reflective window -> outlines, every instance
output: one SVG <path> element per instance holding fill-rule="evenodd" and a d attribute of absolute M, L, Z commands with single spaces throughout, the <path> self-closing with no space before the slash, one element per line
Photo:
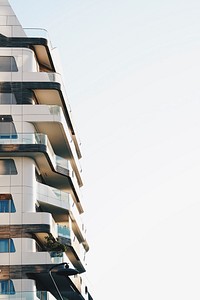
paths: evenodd
<path fill-rule="evenodd" d="M 0 104 L 14 104 L 18 103 L 16 101 L 15 95 L 12 93 L 0 93 Z"/>
<path fill-rule="evenodd" d="M 0 239 L 0 253 L 6 253 L 15 252 L 15 248 L 14 243 L 12 239 Z"/>
<path fill-rule="evenodd" d="M 0 280 L 0 294 L 15 294 L 15 291 L 14 286 L 12 280 Z"/>
<path fill-rule="evenodd" d="M 45 300 L 49 299 L 47 296 L 47 291 L 37 291 L 37 297 L 41 300 Z"/>
<path fill-rule="evenodd" d="M 0 138 L 2 139 L 17 138 L 17 135 L 15 126 L 13 122 L 12 116 L 10 115 L 0 115 Z"/>
<path fill-rule="evenodd" d="M 18 70 L 15 59 L 13 56 L 0 56 L 0 72 L 17 72 Z"/>
<path fill-rule="evenodd" d="M 0 175 L 17 175 L 17 171 L 14 160 L 12 159 L 0 159 Z"/>
<path fill-rule="evenodd" d="M 6 200 L 0 200 L 0 213 L 11 213 L 16 212 L 15 206 L 13 200 L 11 199 L 7 200 L 9 199 L 4 199 Z"/>

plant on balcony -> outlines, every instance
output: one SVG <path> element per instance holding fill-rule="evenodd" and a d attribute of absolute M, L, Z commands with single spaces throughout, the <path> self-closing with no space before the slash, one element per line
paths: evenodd
<path fill-rule="evenodd" d="M 56 256 L 62 255 L 62 253 L 67 251 L 67 245 L 64 244 L 60 242 L 58 238 L 55 239 L 52 235 L 51 233 L 50 235 L 49 235 L 45 237 L 46 241 L 45 243 L 45 247 L 48 252 L 55 252 L 53 253 L 57 255 Z"/>

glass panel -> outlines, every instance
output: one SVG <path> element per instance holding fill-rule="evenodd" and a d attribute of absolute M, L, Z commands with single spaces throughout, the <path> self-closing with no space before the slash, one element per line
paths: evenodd
<path fill-rule="evenodd" d="M 11 199 L 9 203 L 10 203 L 10 212 L 12 213 L 16 212 L 16 207 L 15 209 L 14 201 Z"/>
<path fill-rule="evenodd" d="M 14 244 L 12 239 L 0 239 L 0 252 L 2 253 L 15 252 L 15 249 Z"/>
<path fill-rule="evenodd" d="M 0 93 L 0 104 L 14 104 L 18 103 L 16 101 L 15 95 L 12 93 Z"/>
<path fill-rule="evenodd" d="M 17 138 L 17 136 L 15 126 L 12 122 L 6 122 L 2 123 L 1 121 L 0 126 L 0 138 Z"/>
<path fill-rule="evenodd" d="M 17 138 L 17 135 L 15 126 L 12 119 L 12 116 L 8 115 L 1 115 L 0 118 L 0 137 L 1 139 L 6 138 Z"/>
<path fill-rule="evenodd" d="M 15 206 L 13 201 L 12 199 L 8 200 L 7 199 L 5 200 L 0 200 L 0 213 L 12 212 L 16 212 Z"/>
<path fill-rule="evenodd" d="M 9 249 L 10 247 L 9 252 L 15 252 L 15 248 L 14 243 L 12 239 L 9 239 L 9 243 L 10 241 L 9 246 L 10 246 Z"/>
<path fill-rule="evenodd" d="M 17 72 L 18 70 L 15 60 L 15 58 L 11 56 L 0 56 L 0 72 Z"/>
<path fill-rule="evenodd" d="M 9 212 L 9 200 L 1 200 L 0 203 L 0 212 Z"/>
<path fill-rule="evenodd" d="M 17 171 L 14 160 L 10 159 L 4 159 L 6 160 L 0 159 L 0 175 L 17 175 Z"/>
<path fill-rule="evenodd" d="M 8 248 L 9 244 L 9 240 L 7 239 L 0 239 L 0 251 L 1 253 L 5 252 L 9 252 L 8 249 L 9 251 L 9 246 Z"/>
<path fill-rule="evenodd" d="M 70 229 L 66 226 L 58 225 L 58 235 L 66 238 L 70 239 Z"/>
<path fill-rule="evenodd" d="M 0 294 L 15 294 L 15 291 L 13 283 L 11 280 L 1 280 L 0 283 Z"/>

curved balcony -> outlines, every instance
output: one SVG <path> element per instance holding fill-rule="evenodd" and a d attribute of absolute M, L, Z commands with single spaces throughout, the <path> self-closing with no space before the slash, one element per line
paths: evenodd
<path fill-rule="evenodd" d="M 67 96 L 61 75 L 58 73 L 36 72 L 16 72 L 11 74 L 7 72 L 2 72 L 2 74 L 4 81 L 0 81 L 1 85 L 1 93 L 11 93 L 15 96 L 17 104 L 32 103 L 33 99 L 33 92 L 38 104 L 52 105 L 57 105 L 61 107 L 65 116 L 67 124 L 70 130 L 70 133 L 74 143 L 78 158 L 82 157 L 81 153 L 80 144 L 81 144 L 77 135 L 71 112 L 71 109 L 67 99 Z M 23 90 L 24 99 L 25 100 L 21 99 L 21 94 Z"/>
<path fill-rule="evenodd" d="M 3 213 L 2 216 L 0 220 L 0 237 L 2 238 L 6 238 L 10 236 L 10 232 L 12 232 L 12 237 L 15 238 L 29 237 L 32 238 L 32 234 L 35 234 L 37 237 L 41 242 L 42 243 L 46 242 L 45 238 L 48 234 L 52 234 L 54 238 L 58 238 L 58 228 L 51 214 L 52 213 L 44 212 L 26 212 L 18 216 L 18 222 L 16 222 L 16 219 L 12 219 L 12 218 L 5 220 Z"/>
<path fill-rule="evenodd" d="M 86 252 L 89 248 L 89 247 L 86 241 L 86 231 L 80 215 L 78 210 L 70 194 L 51 187 L 37 182 L 37 195 L 36 193 L 37 200 L 42 207 L 43 210 L 52 214 L 56 222 L 67 222 L 68 220 L 68 214 L 69 214 L 72 220 L 72 228 L 75 234 L 84 245 Z"/>
<path fill-rule="evenodd" d="M 35 105 L 31 106 L 27 105 L 26 106 L 16 105 L 12 105 L 12 112 L 13 118 L 18 111 L 20 107 L 23 111 L 23 122 L 30 122 L 35 125 L 39 132 L 42 132 L 47 135 L 54 150 L 56 154 L 62 157 L 69 159 L 78 180 L 79 185 L 82 186 L 83 184 L 81 176 L 82 169 L 79 161 L 74 143 L 61 107 L 57 105 L 39 105 L 41 106 Z M 9 108 L 4 108 L 3 111 L 5 114 L 9 114 Z"/>
<path fill-rule="evenodd" d="M 56 154 L 62 157 L 70 160 L 73 169 L 75 173 L 78 180 L 79 186 L 83 185 L 81 174 L 82 170 L 79 159 L 77 154 L 75 145 L 65 117 L 62 108 L 58 105 L 28 105 L 18 105 L 12 104 L 12 116 L 15 123 L 15 118 L 17 118 L 19 114 L 19 111 L 23 112 L 23 122 L 28 122 L 34 124 L 38 131 L 43 133 L 47 135 L 54 150 Z M 6 105 L 1 105 L 1 115 L 10 115 L 10 106 Z"/>
<path fill-rule="evenodd" d="M 20 37 L 8 37 L 1 35 L 0 39 L 1 45 L 1 47 L 14 48 L 29 48 L 33 49 L 34 52 L 41 69 L 48 71 L 56 71 L 52 57 L 52 47 L 47 31 L 43 29 L 24 28 L 24 29 L 26 36 Z"/>
<path fill-rule="evenodd" d="M 86 251 L 83 246 L 83 244 L 79 242 L 72 229 L 73 228 L 67 227 L 69 226 L 58 225 L 58 238 L 59 236 L 61 242 L 64 244 L 68 245 L 66 253 L 69 259 L 73 265 L 80 273 L 85 272 L 85 257 Z"/>
<path fill-rule="evenodd" d="M 7 138 L 7 133 L 5 139 L 3 138 L 3 134 L 1 134 L 0 145 L 0 156 L 19 157 L 23 156 L 32 157 L 36 162 L 39 167 L 40 173 L 47 185 L 70 192 L 74 201 L 79 209 L 80 212 L 84 212 L 83 211 L 80 201 L 81 198 L 79 186 L 75 175 L 69 161 L 63 158 L 56 155 L 55 154 L 49 141 L 47 135 L 43 134 L 33 133 L 35 134 L 16 134 L 15 138 Z"/>
<path fill-rule="evenodd" d="M 43 28 L 30 28 L 26 27 L 28 28 L 23 28 L 23 30 L 24 30 L 27 37 L 28 38 L 41 38 L 46 39 L 50 47 L 53 48 L 51 42 L 51 38 L 50 40 L 49 34 L 47 30 Z"/>

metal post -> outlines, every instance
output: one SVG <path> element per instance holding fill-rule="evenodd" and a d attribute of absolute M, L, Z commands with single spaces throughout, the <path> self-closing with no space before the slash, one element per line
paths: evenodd
<path fill-rule="evenodd" d="M 52 281 L 56 289 L 57 293 L 59 296 L 60 300 L 64 300 L 61 294 L 55 281 L 52 275 L 52 269 L 53 269 L 52 267 L 49 271 L 49 274 Z"/>

